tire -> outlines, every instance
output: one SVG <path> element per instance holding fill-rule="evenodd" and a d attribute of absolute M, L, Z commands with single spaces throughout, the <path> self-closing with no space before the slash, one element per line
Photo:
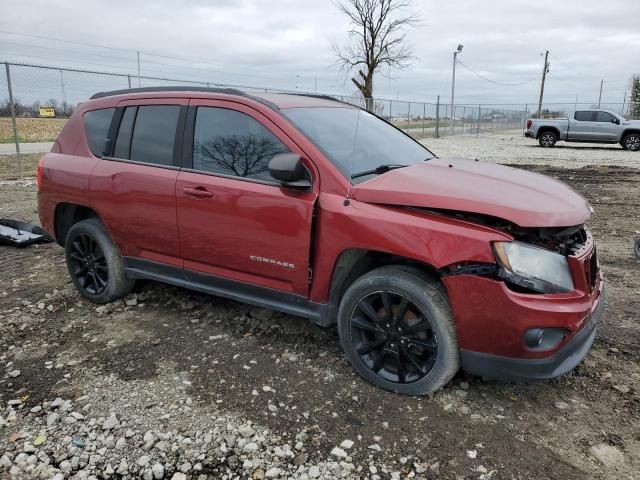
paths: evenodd
<path fill-rule="evenodd" d="M 640 151 L 640 133 L 630 133 L 623 138 L 621 142 L 622 147 L 626 150 L 635 151 Z"/>
<path fill-rule="evenodd" d="M 338 315 L 338 328 L 341 345 L 348 359 L 357 372 L 373 385 L 392 392 L 409 395 L 424 395 L 434 393 L 448 383 L 460 368 L 460 358 L 454 321 L 446 292 L 442 284 L 415 268 L 402 266 L 389 266 L 375 269 L 356 280 L 347 290 L 341 300 Z M 390 317 L 385 316 L 387 311 L 394 312 Z"/>
<path fill-rule="evenodd" d="M 547 131 L 541 134 L 538 139 L 540 146 L 544 148 L 551 148 L 557 143 L 558 139 L 557 135 L 553 132 Z"/>
<path fill-rule="evenodd" d="M 120 251 L 111 239 L 102 223 L 98 219 L 94 218 L 75 223 L 70 229 L 65 240 L 65 257 L 70 276 L 75 286 L 83 297 L 94 303 L 101 304 L 107 303 L 127 295 L 134 287 L 135 281 L 127 278 Z"/>

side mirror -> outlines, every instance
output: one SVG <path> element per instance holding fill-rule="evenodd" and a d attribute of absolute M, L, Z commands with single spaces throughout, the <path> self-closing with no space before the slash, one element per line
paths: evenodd
<path fill-rule="evenodd" d="M 614 118 L 612 121 L 612 123 L 617 124 L 615 125 L 620 125 L 621 122 L 620 121 L 618 118 Z"/>
<path fill-rule="evenodd" d="M 269 172 L 272 177 L 280 182 L 287 187 L 306 190 L 311 188 L 311 183 L 308 178 L 308 174 L 302 162 L 300 155 L 293 153 L 283 153 L 275 155 L 269 162 L 268 165 Z"/>

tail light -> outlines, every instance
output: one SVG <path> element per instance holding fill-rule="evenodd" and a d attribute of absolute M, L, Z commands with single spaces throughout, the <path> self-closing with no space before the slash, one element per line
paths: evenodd
<path fill-rule="evenodd" d="M 529 119 L 527 121 L 526 127 L 527 125 L 527 129 L 530 129 L 532 125 L 532 121 L 533 120 Z"/>
<path fill-rule="evenodd" d="M 37 168 L 37 183 L 38 191 L 40 191 L 42 187 L 42 169 L 43 165 L 44 157 L 41 157 L 38 163 Z"/>

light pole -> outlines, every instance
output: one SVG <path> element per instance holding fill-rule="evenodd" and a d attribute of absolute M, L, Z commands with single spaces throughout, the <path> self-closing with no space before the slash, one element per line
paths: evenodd
<path fill-rule="evenodd" d="M 455 114 L 454 110 L 455 84 L 456 59 L 458 54 L 462 52 L 463 48 L 463 44 L 459 44 L 456 51 L 453 52 L 453 59 L 452 80 L 451 101 L 450 130 L 450 134 L 453 135 L 454 133 Z"/>

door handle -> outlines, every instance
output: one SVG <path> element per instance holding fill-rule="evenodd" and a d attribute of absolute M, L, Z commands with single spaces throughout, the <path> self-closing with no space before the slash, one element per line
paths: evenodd
<path fill-rule="evenodd" d="M 184 194 L 197 198 L 210 198 L 214 196 L 214 193 L 210 192 L 203 187 L 199 186 L 194 188 L 190 187 L 184 187 L 183 190 Z"/>

